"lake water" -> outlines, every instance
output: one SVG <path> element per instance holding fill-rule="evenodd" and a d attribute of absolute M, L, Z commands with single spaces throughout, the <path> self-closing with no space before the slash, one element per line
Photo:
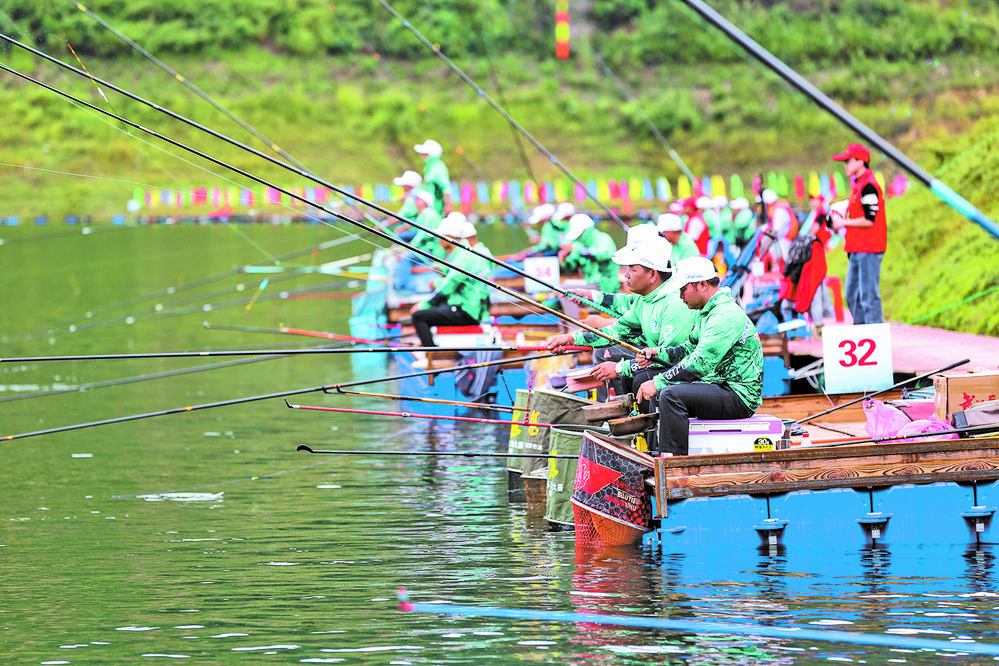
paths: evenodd
<path fill-rule="evenodd" d="M 572 532 L 550 532 L 538 508 L 508 501 L 503 459 L 381 456 L 387 450 L 504 451 L 508 433 L 504 427 L 289 410 L 281 400 L 267 400 L 6 441 L 0 480 L 0 599 L 0 653 L 7 664 L 201 663 L 496 664 L 514 663 L 605 664 L 992 663 L 994 658 L 901 648 L 632 629 L 586 623 L 446 616 L 398 611 L 395 591 L 406 586 L 413 601 L 534 610 L 613 613 L 660 618 L 786 625 L 918 639 L 998 641 L 996 555 L 989 547 L 892 551 L 847 547 L 838 553 L 728 552 L 723 542 L 703 557 L 629 549 L 599 552 L 576 548 Z M 58 230 L 21 229 L 3 245 L 3 357 L 294 346 L 309 340 L 272 334 L 204 329 L 203 323 L 264 328 L 286 326 L 347 333 L 348 299 L 263 298 L 336 281 L 332 276 L 303 275 L 269 286 L 246 313 L 244 309 L 261 282 L 236 273 L 188 290 L 183 284 L 337 237 L 328 228 L 300 227 L 160 227 L 52 237 Z M 151 380 L 29 398 L 36 392 L 171 371 L 227 359 L 110 360 L 0 364 L 0 436 L 372 377 L 393 371 L 391 364 L 353 364 L 347 356 L 298 356 Z M 314 393 L 294 397 L 294 403 L 393 411 L 397 403 Z M 293 260 L 302 266 L 370 251 L 354 240 L 338 248 Z M 357 450 L 362 455 L 318 456 L 294 451 L 303 442 L 315 448 Z M 376 383 L 370 390 L 393 393 L 395 386 Z M 171 287 L 180 291 L 133 303 Z"/>

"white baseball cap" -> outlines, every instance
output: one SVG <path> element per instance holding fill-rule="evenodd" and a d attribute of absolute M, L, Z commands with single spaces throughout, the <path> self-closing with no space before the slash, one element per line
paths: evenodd
<path fill-rule="evenodd" d="M 657 235 L 653 238 L 643 239 L 637 243 L 632 243 L 617 251 L 612 258 L 613 263 L 624 266 L 641 265 L 662 272 L 671 271 L 671 253 L 672 247 L 666 239 Z M 645 225 L 652 229 L 651 225 Z"/>
<path fill-rule="evenodd" d="M 701 196 L 696 199 L 695 203 L 695 207 L 701 210 L 705 210 L 712 207 L 712 198 L 705 196 Z"/>
<path fill-rule="evenodd" d="M 679 291 L 683 287 L 688 284 L 712 279 L 718 276 L 717 270 L 712 261 L 704 257 L 697 256 L 683 259 L 677 263 L 673 278 L 670 281 L 671 288 L 675 291 Z"/>
<path fill-rule="evenodd" d="M 627 234 L 626 245 L 631 245 L 648 240 L 651 240 L 660 237 L 657 228 L 651 224 L 642 223 L 629 228 Z"/>
<path fill-rule="evenodd" d="M 712 198 L 712 208 L 722 209 L 729 205 L 729 200 L 723 195 L 717 195 Z"/>
<path fill-rule="evenodd" d="M 658 216 L 656 228 L 659 232 L 678 231 L 682 231 L 684 226 L 682 220 L 678 215 L 671 213 L 665 213 Z"/>
<path fill-rule="evenodd" d="M 477 235 L 476 227 L 470 222 L 469 222 L 464 214 L 458 211 L 453 211 L 446 216 L 441 222 L 437 230 L 438 233 L 452 238 L 465 239 Z"/>
<path fill-rule="evenodd" d="M 422 182 L 422 176 L 417 172 L 410 170 L 406 170 L 401 176 L 393 179 L 395 185 L 414 188 L 420 186 Z"/>
<path fill-rule="evenodd" d="M 730 205 L 733 210 L 744 210 L 749 208 L 749 202 L 747 198 L 743 197 L 739 197 L 732 200 Z"/>
<path fill-rule="evenodd" d="M 527 220 L 527 224 L 534 225 L 541 221 L 549 219 L 552 217 L 556 210 L 555 206 L 550 203 L 545 203 L 535 207 Z"/>
<path fill-rule="evenodd" d="M 565 237 L 565 241 L 569 242 L 577 240 L 586 230 L 595 226 L 594 220 L 589 216 L 585 214 L 574 214 L 569 221 L 569 227 Z"/>
<path fill-rule="evenodd" d="M 575 206 L 570 202 L 562 202 L 557 205 L 554 213 L 551 219 L 556 222 L 564 220 L 573 216 L 576 212 Z"/>
<path fill-rule="evenodd" d="M 433 206 L 435 202 L 435 199 L 433 194 L 425 190 L 420 190 L 416 195 L 416 199 L 422 200 L 424 202 L 429 206 Z"/>
<path fill-rule="evenodd" d="M 414 145 L 414 151 L 421 154 L 437 157 L 441 156 L 443 152 L 441 145 L 436 141 L 432 139 L 428 139 L 424 143 L 420 144 Z"/>
<path fill-rule="evenodd" d="M 775 191 L 771 189 L 764 189 L 761 195 L 762 201 L 767 205 L 772 205 L 778 201 L 778 197 Z"/>

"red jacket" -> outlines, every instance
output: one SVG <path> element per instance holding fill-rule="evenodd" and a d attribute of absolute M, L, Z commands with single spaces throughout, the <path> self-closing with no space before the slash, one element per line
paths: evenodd
<path fill-rule="evenodd" d="M 846 227 L 845 248 L 846 253 L 881 253 L 886 251 L 887 243 L 887 227 L 883 192 L 874 175 L 873 170 L 867 169 L 854 183 L 851 192 L 847 210 L 846 219 L 864 218 L 864 212 L 861 194 L 866 185 L 872 185 L 877 192 L 878 206 L 873 226 L 867 227 Z"/>

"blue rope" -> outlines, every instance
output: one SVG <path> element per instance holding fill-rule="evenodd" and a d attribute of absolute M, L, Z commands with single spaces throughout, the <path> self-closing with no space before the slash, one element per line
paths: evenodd
<path fill-rule="evenodd" d="M 423 613 L 582 623 L 614 625 L 697 633 L 758 636 L 788 639 L 916 649 L 941 650 L 990 655 L 999 655 L 999 645 L 912 638 L 904 636 L 880 635 L 821 630 L 794 625 L 780 627 L 686 620 L 674 620 L 637 616 L 610 615 L 570 612 L 544 611 L 504 608 L 475 607 L 446 604 L 410 603 L 402 595 L 399 609 Z"/>

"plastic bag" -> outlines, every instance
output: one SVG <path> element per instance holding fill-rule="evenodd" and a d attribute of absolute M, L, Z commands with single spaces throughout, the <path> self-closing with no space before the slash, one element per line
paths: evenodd
<path fill-rule="evenodd" d="M 903 427 L 911 423 L 910 419 L 898 408 L 884 403 L 876 399 L 872 399 L 862 403 L 866 418 L 866 429 L 869 436 L 873 438 L 883 438 L 896 436 Z"/>
<path fill-rule="evenodd" d="M 953 429 L 951 425 L 945 421 L 935 418 L 915 420 L 902 427 L 897 434 L 900 436 L 906 436 L 921 433 L 934 433 Z M 955 439 L 959 436 L 955 433 L 950 433 L 945 435 L 933 435 L 926 437 L 914 437 L 904 441 L 924 441 L 938 439 Z"/>

